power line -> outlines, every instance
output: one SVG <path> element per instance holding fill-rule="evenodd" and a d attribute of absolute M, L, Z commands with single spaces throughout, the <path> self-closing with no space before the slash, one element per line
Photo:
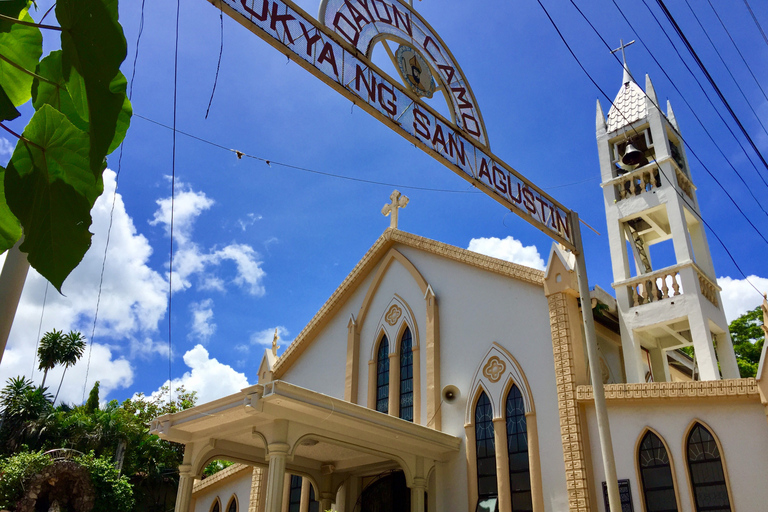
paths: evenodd
<path fill-rule="evenodd" d="M 723 151 L 706 126 L 701 120 L 693 108 L 666 71 L 650 50 L 633 26 L 615 0 L 612 1 L 637 38 L 686 104 L 693 115 L 712 143 L 717 149 L 725 161 L 744 185 L 747 191 L 764 214 L 768 217 L 768 212 L 764 209 L 762 205 L 742 176 Z M 592 23 L 575 3 L 574 0 L 570 0 L 571 3 L 600 39 L 609 51 L 611 47 Z M 705 170 L 714 178 L 707 165 L 701 160 L 693 149 L 682 136 L 682 135 L 673 125 L 672 128 L 681 141 L 688 147 L 694 157 Z M 666 117 L 660 106 L 657 103 L 653 102 L 654 107 L 664 116 Z M 611 53 L 619 64 L 624 64 L 612 50 Z M 722 189 L 727 193 L 722 185 L 715 180 Z M 768 189 L 768 184 L 763 179 L 763 182 Z M 758 173 L 758 175 L 762 181 L 762 176 Z M 674 46 L 670 39 L 670 44 Z M 735 134 L 731 133 L 735 139 Z M 757 168 L 753 166 L 757 173 Z M 725 122 L 724 118 L 720 117 Z"/>
<path fill-rule="evenodd" d="M 748 10 L 754 22 L 762 36 L 767 46 L 768 44 L 768 38 L 766 34 L 761 25 L 757 19 L 751 7 L 748 2 L 748 0 L 744 0 L 744 3 Z"/>
<path fill-rule="evenodd" d="M 171 202 L 170 222 L 169 272 L 168 315 L 168 346 L 169 396 L 168 401 L 170 406 L 172 402 L 173 385 L 172 387 L 172 285 L 173 263 L 173 242 L 174 220 L 175 190 L 176 141 L 177 101 L 178 56 L 180 5 L 180 0 L 177 0 L 176 13 L 175 36 L 174 71 L 173 94 L 173 125 L 172 148 Z"/>
<path fill-rule="evenodd" d="M 560 38 L 579 66 L 591 81 L 609 102 L 613 107 L 613 102 L 601 87 L 597 83 L 583 65 L 570 46 L 557 25 L 546 8 L 540 0 L 537 1 L 558 34 Z M 696 209 L 692 209 L 693 213 L 697 216 L 714 235 L 730 258 L 736 268 L 748 283 L 762 296 L 760 290 L 750 281 L 745 273 L 738 264 L 733 256 L 717 233 Z M 664 175 L 672 189 L 676 192 L 681 199 L 685 200 L 682 194 L 666 175 L 663 171 L 660 174 Z M 615 110 L 627 121 L 626 117 L 620 108 Z M 747 219 L 751 226 L 762 236 L 755 226 Z M 741 213 L 744 214 L 734 200 L 734 204 Z M 631 128 L 637 133 L 635 127 Z"/>
<path fill-rule="evenodd" d="M 701 22 L 695 11 L 691 6 L 689 0 L 685 0 L 685 2 L 702 31 L 715 51 L 723 65 L 739 91 L 753 114 L 762 128 L 764 133 L 768 136 L 768 131 L 762 122 L 749 100 L 731 71 L 730 68 L 722 56 L 716 45 L 715 45 L 706 29 Z"/>
<path fill-rule="evenodd" d="M 752 139 L 735 113 L 703 63 L 693 48 L 691 44 L 662 0 L 655 0 L 661 8 L 677 33 L 716 93 L 738 126 L 744 136 L 764 166 L 768 171 L 768 164 Z"/>

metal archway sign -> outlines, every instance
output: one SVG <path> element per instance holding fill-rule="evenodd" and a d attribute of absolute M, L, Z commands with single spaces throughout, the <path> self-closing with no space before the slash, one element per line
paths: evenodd
<path fill-rule="evenodd" d="M 571 250 L 576 251 L 573 213 L 563 206 L 491 152 L 478 106 L 466 78 L 445 44 L 421 17 L 400 0 L 324 0 L 319 8 L 323 24 L 289 0 L 208 0 L 245 27 L 338 92 L 504 206 Z M 383 37 L 401 41 L 415 51 L 430 67 L 431 75 L 437 78 L 448 101 L 453 120 L 449 121 L 420 99 L 418 92 L 396 81 L 370 61 L 371 47 Z"/>

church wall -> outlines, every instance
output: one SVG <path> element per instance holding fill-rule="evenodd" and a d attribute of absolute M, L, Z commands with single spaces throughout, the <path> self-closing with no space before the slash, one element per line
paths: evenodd
<path fill-rule="evenodd" d="M 636 469 L 637 445 L 639 438 L 647 426 L 651 428 L 667 443 L 676 481 L 676 489 L 682 512 L 694 511 L 690 489 L 685 451 L 686 438 L 692 421 L 698 420 L 711 430 L 721 443 L 721 456 L 724 460 L 731 492 L 733 510 L 756 510 L 768 501 L 768 487 L 756 483 L 755 476 L 768 474 L 768 434 L 763 407 L 758 401 L 742 399 L 702 399 L 698 400 L 671 400 L 640 403 L 635 400 L 622 403 L 608 402 L 611 432 L 618 479 L 630 479 L 634 510 L 643 511 L 641 503 L 642 486 Z M 602 484 L 605 480 L 599 443 L 593 441 L 591 448 L 595 489 L 599 511 L 604 511 Z M 591 438 L 598 439 L 593 403 L 584 404 Z"/>
<path fill-rule="evenodd" d="M 221 503 L 221 512 L 227 512 L 227 507 L 232 496 L 235 495 L 238 501 L 238 512 L 248 512 L 251 487 L 252 472 L 249 467 L 249 470 L 240 472 L 219 483 L 212 485 L 193 495 L 194 501 L 192 512 L 208 512 L 210 511 L 216 497 L 218 497 Z"/>
<path fill-rule="evenodd" d="M 448 385 L 455 385 L 460 391 L 459 399 L 451 404 L 441 404 L 442 430 L 463 439 L 465 435 L 464 426 L 468 400 L 473 400 L 468 395 L 476 369 L 494 341 L 499 343 L 517 360 L 526 376 L 533 396 L 540 447 L 542 480 L 546 510 L 561 510 L 567 506 L 566 488 L 548 305 L 542 287 L 484 271 L 412 249 L 403 246 L 400 251 L 416 266 L 433 289 L 438 301 L 440 319 L 441 389 Z M 446 466 L 446 472 L 452 476 L 447 480 L 455 484 L 466 482 L 466 449 L 475 449 L 462 445 L 462 456 Z M 444 489 L 449 495 L 460 491 L 456 489 Z"/>

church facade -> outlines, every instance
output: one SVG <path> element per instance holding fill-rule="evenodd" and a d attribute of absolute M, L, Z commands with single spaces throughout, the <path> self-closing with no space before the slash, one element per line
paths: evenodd
<path fill-rule="evenodd" d="M 691 178 L 673 112 L 661 113 L 650 80 L 643 92 L 625 68 L 624 83 L 607 117 L 598 104 L 597 133 L 616 297 L 596 287 L 589 297 L 579 297 L 572 254 L 554 243 L 544 272 L 400 231 L 395 223 L 385 231 L 281 356 L 277 357 L 277 341 L 264 354 L 256 384 L 230 396 L 155 420 L 151 429 L 162 438 L 185 444 L 176 512 L 435 511 L 607 511 L 605 480 L 580 309 L 589 305 L 595 317 L 602 380 L 604 386 L 623 511 L 708 511 L 763 510 L 768 502 L 768 456 L 768 373 L 762 360 L 757 378 L 740 379 Z M 675 262 L 654 267 L 647 247 L 659 243 L 672 243 Z M 206 464 L 218 458 L 238 463 L 209 478 L 199 480 Z M 393 194 L 389 211 L 394 217 L 405 202 Z"/>

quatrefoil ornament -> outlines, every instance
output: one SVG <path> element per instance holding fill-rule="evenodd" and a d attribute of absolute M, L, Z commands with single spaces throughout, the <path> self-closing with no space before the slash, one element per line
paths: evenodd
<path fill-rule="evenodd" d="M 396 305 L 392 305 L 386 315 L 386 320 L 389 325 L 394 326 L 397 322 L 402 314 L 402 309 Z"/>
<path fill-rule="evenodd" d="M 497 357 L 493 355 L 483 369 L 483 375 L 488 378 L 491 382 L 495 383 L 499 381 L 502 375 L 506 369 L 506 364 Z"/>

